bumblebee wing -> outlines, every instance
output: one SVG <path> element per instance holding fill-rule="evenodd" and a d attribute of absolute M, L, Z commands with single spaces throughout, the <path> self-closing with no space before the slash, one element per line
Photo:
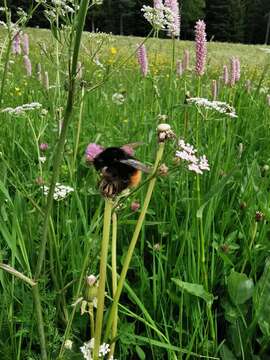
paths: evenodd
<path fill-rule="evenodd" d="M 134 168 L 142 171 L 146 173 L 150 173 L 152 170 L 152 168 L 142 163 L 135 159 L 128 159 L 124 160 L 120 160 L 118 161 L 124 164 L 128 165 Z"/>

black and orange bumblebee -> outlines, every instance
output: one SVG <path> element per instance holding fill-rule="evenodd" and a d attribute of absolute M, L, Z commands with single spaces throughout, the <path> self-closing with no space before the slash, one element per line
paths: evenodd
<path fill-rule="evenodd" d="M 121 147 L 110 147 L 106 148 L 97 154 L 93 159 L 93 164 L 95 168 L 101 175 L 101 180 L 99 186 L 102 194 L 107 197 L 113 197 L 119 194 L 124 190 L 128 188 L 133 188 L 137 187 L 141 180 L 142 172 L 148 173 L 151 172 L 151 168 L 137 160 L 133 156 L 133 149 L 139 145 L 135 143 L 133 144 L 128 144 Z"/>

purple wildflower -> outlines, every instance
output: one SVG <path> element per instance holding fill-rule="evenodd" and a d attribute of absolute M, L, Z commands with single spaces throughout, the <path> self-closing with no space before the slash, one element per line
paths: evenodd
<path fill-rule="evenodd" d="M 42 151 L 46 151 L 48 148 L 48 144 L 46 143 L 42 143 L 39 145 L 39 149 Z"/>
<path fill-rule="evenodd" d="M 227 65 L 224 65 L 223 68 L 223 81 L 225 85 L 227 85 L 229 81 L 228 69 Z"/>
<path fill-rule="evenodd" d="M 14 36 L 13 35 L 12 47 L 12 51 L 14 55 L 17 55 L 21 54 L 21 49 L 20 34 L 18 30 Z"/>
<path fill-rule="evenodd" d="M 154 0 L 154 8 L 157 9 L 161 9 L 163 5 L 162 0 Z"/>
<path fill-rule="evenodd" d="M 120 148 L 123 150 L 129 155 L 132 156 L 134 155 L 134 148 L 132 146 L 128 145 L 124 145 Z"/>
<path fill-rule="evenodd" d="M 96 156 L 100 154 L 104 149 L 103 147 L 99 145 L 94 143 L 90 143 L 87 147 L 85 153 L 87 163 L 88 162 L 93 162 Z"/>
<path fill-rule="evenodd" d="M 175 37 L 179 37 L 180 35 L 180 18 L 179 5 L 177 0 L 165 0 L 165 4 L 164 2 L 165 7 L 169 8 L 170 9 L 173 16 L 173 20 L 169 27 L 168 32 L 169 36 Z"/>
<path fill-rule="evenodd" d="M 29 38 L 28 34 L 23 34 L 22 37 L 22 46 L 23 54 L 28 56 L 29 54 Z"/>
<path fill-rule="evenodd" d="M 189 66 L 190 54 L 189 50 L 185 49 L 184 52 L 183 67 L 184 72 L 186 70 L 188 70 Z"/>
<path fill-rule="evenodd" d="M 237 58 L 233 61 L 235 61 L 235 80 L 238 81 L 240 80 L 241 70 L 240 60 Z"/>
<path fill-rule="evenodd" d="M 233 56 L 230 60 L 230 66 L 231 64 L 230 71 L 230 85 L 233 86 L 235 85 L 236 79 L 236 64 L 235 59 Z"/>
<path fill-rule="evenodd" d="M 131 207 L 132 212 L 136 212 L 140 207 L 140 203 L 137 201 L 133 201 L 131 204 L 130 209 Z"/>
<path fill-rule="evenodd" d="M 178 76 L 182 76 L 183 72 L 183 64 L 181 60 L 177 60 L 176 63 L 176 72 Z"/>
<path fill-rule="evenodd" d="M 27 76 L 31 76 L 32 74 L 32 65 L 30 60 L 28 56 L 29 55 L 24 55 L 23 57 L 24 61 L 24 65 L 26 70 Z"/>
<path fill-rule="evenodd" d="M 202 76 L 205 72 L 206 57 L 207 53 L 206 40 L 206 31 L 205 33 L 206 26 L 203 20 L 198 20 L 196 23 L 195 27 L 195 31 L 196 51 L 196 71 L 197 75 Z"/>
<path fill-rule="evenodd" d="M 146 48 L 144 44 L 143 44 L 139 46 L 138 45 L 137 52 L 137 56 L 138 60 L 143 76 L 147 76 L 148 72 L 148 60 L 147 55 Z"/>

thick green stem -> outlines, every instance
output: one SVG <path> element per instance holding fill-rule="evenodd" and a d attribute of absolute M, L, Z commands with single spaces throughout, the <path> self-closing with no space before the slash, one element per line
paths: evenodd
<path fill-rule="evenodd" d="M 111 251 L 112 255 L 112 290 L 113 296 L 115 296 L 117 288 L 117 216 L 115 212 L 114 212 L 112 216 L 112 247 Z M 112 339 L 116 338 L 117 334 L 118 311 L 118 310 L 117 306 L 115 312 L 112 326 L 112 330 L 111 337 Z M 111 349 L 110 351 L 109 358 L 112 357 L 112 359 L 114 354 L 115 348 L 115 340 L 111 345 Z"/>
<path fill-rule="evenodd" d="M 153 176 L 149 183 L 148 188 L 143 206 L 131 240 L 130 244 L 123 266 L 118 283 L 117 289 L 109 316 L 107 322 L 105 334 L 105 341 L 109 336 L 111 329 L 113 321 L 115 318 L 115 314 L 117 310 L 117 307 L 123 287 L 131 259 L 141 230 L 144 220 L 151 198 L 153 190 L 155 185 L 156 179 L 155 175 L 159 164 L 162 158 L 164 149 L 164 143 L 160 143 L 159 148 L 157 152 L 156 159 L 153 171 Z"/>
<path fill-rule="evenodd" d="M 36 285 L 32 287 L 32 294 L 34 302 L 36 314 L 38 329 L 40 343 L 41 353 L 41 360 L 46 360 L 48 359 L 46 349 L 46 341 L 44 327 L 42 312 L 42 308 L 41 304 L 39 291 L 38 287 L 38 283 Z"/>
<path fill-rule="evenodd" d="M 113 202 L 109 199 L 105 199 L 104 221 L 103 224 L 103 234 L 101 247 L 100 264 L 99 280 L 97 300 L 97 310 L 95 328 L 95 338 L 93 359 L 98 360 L 100 343 L 101 341 L 102 326 L 104 309 L 105 290 L 106 274 L 107 262 L 109 243 L 110 235 L 111 217 Z"/>

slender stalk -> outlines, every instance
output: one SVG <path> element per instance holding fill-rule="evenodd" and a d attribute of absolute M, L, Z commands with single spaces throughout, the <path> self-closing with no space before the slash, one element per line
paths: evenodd
<path fill-rule="evenodd" d="M 115 319 L 115 314 L 117 310 L 117 307 L 124 284 L 127 273 L 131 259 L 141 230 L 144 220 L 151 198 L 152 194 L 156 181 L 155 175 L 159 164 L 162 158 L 164 150 L 164 143 L 159 143 L 159 148 L 156 155 L 156 159 L 153 171 L 153 176 L 149 183 L 144 203 L 137 223 L 130 244 L 123 266 L 120 276 L 118 284 L 117 289 L 109 315 L 107 322 L 105 334 L 105 341 L 109 337 L 114 317 Z"/>
<path fill-rule="evenodd" d="M 98 360 L 100 343 L 101 341 L 101 337 L 103 317 L 104 310 L 105 288 L 106 276 L 107 260 L 109 244 L 110 235 L 111 217 L 113 202 L 109 199 L 105 198 L 104 222 L 103 223 L 103 232 L 101 248 L 100 263 L 99 282 L 97 300 L 97 310 L 95 328 L 95 337 L 94 335 L 95 340 L 94 347 L 93 360 Z"/>
<path fill-rule="evenodd" d="M 36 284 L 36 285 L 32 287 L 32 294 L 34 302 L 36 315 L 38 328 L 41 352 L 41 360 L 46 360 L 48 359 L 46 349 L 46 340 L 45 335 L 44 326 L 41 303 L 39 290 L 38 288 L 38 284 Z"/>
<path fill-rule="evenodd" d="M 40 276 L 45 257 L 46 247 L 50 218 L 53 202 L 53 196 L 56 183 L 59 175 L 60 167 L 62 161 L 65 141 L 69 122 L 72 114 L 75 91 L 75 84 L 78 56 L 80 47 L 82 32 L 84 27 L 86 15 L 89 3 L 89 0 L 82 0 L 74 28 L 76 29 L 75 42 L 73 52 L 71 67 L 71 72 L 69 82 L 69 88 L 67 102 L 64 116 L 63 125 L 58 143 L 53 165 L 53 173 L 45 211 L 45 216 L 43 225 L 42 236 L 39 249 L 39 254 L 35 271 L 35 279 L 38 279 Z M 45 360 L 47 359 L 45 335 L 44 330 L 44 325 L 38 285 L 33 288 L 33 295 L 39 334 L 41 350 L 41 359 Z"/>
<path fill-rule="evenodd" d="M 90 302 L 89 305 L 89 310 L 90 324 L 91 338 L 95 337 L 94 336 L 95 331 L 94 314 L 94 309 L 93 302 Z"/>
<path fill-rule="evenodd" d="M 82 116 L 84 104 L 84 96 L 85 90 L 84 86 L 82 86 L 81 97 L 81 102 L 80 106 L 78 123 L 77 130 L 75 145 L 74 152 L 73 163 L 72 170 L 72 174 L 74 174 L 75 167 L 79 144 L 81 129 L 82 120 Z"/>
<path fill-rule="evenodd" d="M 112 255 L 112 288 L 113 296 L 115 296 L 117 288 L 117 216 L 115 212 L 114 212 L 112 216 L 112 250 L 111 248 Z M 116 309 L 112 325 L 112 331 L 111 338 L 113 339 L 116 337 L 117 333 L 118 312 L 118 307 L 116 307 Z M 111 345 L 111 349 L 110 351 L 109 358 L 111 357 L 113 358 L 116 342 L 115 344 L 115 340 Z"/>
<path fill-rule="evenodd" d="M 76 34 L 74 47 L 72 59 L 71 72 L 69 82 L 69 86 L 68 97 L 65 111 L 64 115 L 63 124 L 61 132 L 59 141 L 57 147 L 53 165 L 53 173 L 51 181 L 50 188 L 48 196 L 43 227 L 42 236 L 40 244 L 38 261 L 37 262 L 35 274 L 35 278 L 39 278 L 44 260 L 47 240 L 49 221 L 53 203 L 53 196 L 55 187 L 59 174 L 60 166 L 62 161 L 64 148 L 68 127 L 72 112 L 73 108 L 73 104 L 75 92 L 75 81 L 76 77 L 78 56 L 80 47 L 82 33 L 84 25 L 89 2 L 89 0 L 82 0 L 78 15 L 78 18 L 76 24 Z"/>
<path fill-rule="evenodd" d="M 258 222 L 255 222 L 255 224 L 252 235 L 251 241 L 248 248 L 249 256 L 250 254 L 250 252 L 254 243 L 255 238 L 257 233 L 258 226 Z M 246 258 L 243 264 L 241 271 L 241 273 L 243 273 L 245 269 L 247 262 L 247 258 Z"/>

